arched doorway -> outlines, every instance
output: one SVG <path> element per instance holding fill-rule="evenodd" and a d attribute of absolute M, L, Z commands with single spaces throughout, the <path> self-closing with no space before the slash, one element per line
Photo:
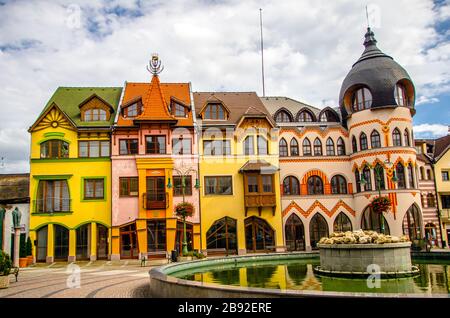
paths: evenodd
<path fill-rule="evenodd" d="M 416 205 L 414 203 L 407 211 L 404 217 L 403 222 L 403 233 L 404 235 L 408 235 L 411 241 L 413 242 L 422 239 L 421 223 L 421 219 L 420 212 Z"/>
<path fill-rule="evenodd" d="M 177 253 L 181 253 L 183 247 L 184 229 L 183 222 L 179 221 L 177 221 L 177 227 L 176 238 L 175 249 L 179 252 Z M 187 248 L 190 252 L 193 248 L 193 225 L 190 223 L 186 222 L 186 234 Z"/>
<path fill-rule="evenodd" d="M 347 215 L 343 212 L 342 212 L 340 213 L 339 213 L 334 222 L 333 229 L 334 232 L 341 232 L 352 231 L 352 225 L 351 221 Z"/>
<path fill-rule="evenodd" d="M 370 206 L 368 206 L 364 211 L 362 216 L 361 223 L 361 228 L 364 230 L 371 230 L 380 233 L 382 232 L 380 224 L 380 214 L 377 213 L 372 210 Z M 383 214 L 381 217 L 383 221 L 384 227 L 384 234 L 390 234 L 390 231 L 389 226 Z"/>
<path fill-rule="evenodd" d="M 236 220 L 229 217 L 225 217 L 216 221 L 208 230 L 206 236 L 208 254 L 217 252 L 219 250 L 225 250 L 226 254 L 237 254 L 237 224 Z"/>
<path fill-rule="evenodd" d="M 311 248 L 313 249 L 317 249 L 317 245 L 319 241 L 322 237 L 324 237 L 328 236 L 328 227 L 327 223 L 325 219 L 320 213 L 316 213 L 314 217 L 311 219 L 310 226 L 310 240 Z"/>
<path fill-rule="evenodd" d="M 90 255 L 91 235 L 91 225 L 90 223 L 81 226 L 76 229 L 76 260 L 85 260 L 90 259 Z"/>
<path fill-rule="evenodd" d="M 436 225 L 432 223 L 427 223 L 425 226 L 425 236 L 428 242 L 431 243 L 431 246 L 438 246 L 437 239 L 437 232 Z"/>
<path fill-rule="evenodd" d="M 36 248 L 36 261 L 39 262 L 46 262 L 47 253 L 48 237 L 48 226 L 46 225 L 37 230 L 36 233 L 37 240 L 35 244 Z"/>
<path fill-rule="evenodd" d="M 54 226 L 54 259 L 57 260 L 62 260 L 67 261 L 67 260 L 69 253 L 69 231 L 66 227 L 56 224 Z"/>
<path fill-rule="evenodd" d="M 97 224 L 97 259 L 101 260 L 102 259 L 108 259 L 109 250 L 108 239 L 108 233 L 109 231 L 107 227 L 101 224 Z"/>
<path fill-rule="evenodd" d="M 138 258 L 138 245 L 136 229 L 136 224 L 134 223 L 120 228 L 120 255 L 122 259 L 134 259 Z"/>
<path fill-rule="evenodd" d="M 245 228 L 246 246 L 247 252 L 253 252 L 266 251 L 274 248 L 275 244 L 275 240 L 274 231 L 268 223 L 263 219 L 254 216 L 245 219 Z"/>
<path fill-rule="evenodd" d="M 296 214 L 292 214 L 287 220 L 285 226 L 286 244 L 288 251 L 300 251 L 305 250 L 305 239 L 304 226 L 300 218 Z"/>

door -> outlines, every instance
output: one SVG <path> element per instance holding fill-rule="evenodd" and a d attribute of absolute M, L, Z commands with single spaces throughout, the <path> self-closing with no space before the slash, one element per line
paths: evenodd
<path fill-rule="evenodd" d="M 248 252 L 253 252 L 271 250 L 275 248 L 275 238 L 273 229 L 270 226 L 265 220 L 255 217 L 251 217 L 245 220 L 245 230 L 246 244 L 246 248 Z"/>
<path fill-rule="evenodd" d="M 101 260 L 102 259 L 108 259 L 108 228 L 100 224 L 97 224 L 97 259 Z"/>
<path fill-rule="evenodd" d="M 165 209 L 166 207 L 165 179 L 165 176 L 159 176 L 157 177 L 147 177 L 146 181 L 147 183 L 147 209 Z"/>
<path fill-rule="evenodd" d="M 90 257 L 90 224 L 85 224 L 77 229 L 76 232 L 76 259 L 79 260 L 88 260 Z"/>
<path fill-rule="evenodd" d="M 120 238 L 121 254 L 121 258 L 126 259 L 134 259 L 138 258 L 138 252 L 139 254 L 138 247 L 136 229 L 135 225 L 133 224 L 134 225 L 127 226 L 121 229 Z"/>
<path fill-rule="evenodd" d="M 62 226 L 58 225 L 54 225 L 54 256 L 55 260 L 61 260 L 66 261 L 68 257 L 69 253 L 69 230 L 66 228 Z"/>
<path fill-rule="evenodd" d="M 39 262 L 46 262 L 47 252 L 47 238 L 48 228 L 46 225 L 37 231 L 36 254 L 36 261 Z"/>
<path fill-rule="evenodd" d="M 304 227 L 302 221 L 297 215 L 293 214 L 287 219 L 285 227 L 286 239 L 286 244 L 289 251 L 301 251 L 305 250 L 305 246 Z"/>

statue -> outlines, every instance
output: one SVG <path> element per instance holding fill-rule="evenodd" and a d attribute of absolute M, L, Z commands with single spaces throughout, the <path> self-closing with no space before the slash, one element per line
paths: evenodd
<path fill-rule="evenodd" d="M 13 221 L 14 228 L 20 228 L 21 226 L 20 221 L 21 223 L 21 213 L 17 207 L 16 206 L 12 213 Z"/>

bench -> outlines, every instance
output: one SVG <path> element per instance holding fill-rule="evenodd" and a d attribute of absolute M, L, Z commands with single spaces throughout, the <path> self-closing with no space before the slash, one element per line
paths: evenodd
<path fill-rule="evenodd" d="M 15 275 L 15 279 L 17 283 L 18 280 L 19 270 L 19 267 L 12 267 L 10 273 L 10 275 Z"/>
<path fill-rule="evenodd" d="M 227 250 L 224 248 L 215 248 L 213 249 L 208 249 L 206 250 L 207 254 L 208 255 L 212 256 L 213 255 L 220 255 L 227 254 Z"/>

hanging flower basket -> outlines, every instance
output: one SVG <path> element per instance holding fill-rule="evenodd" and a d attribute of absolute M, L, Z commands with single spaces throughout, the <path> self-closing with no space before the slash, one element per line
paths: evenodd
<path fill-rule="evenodd" d="M 391 207 L 391 201 L 388 197 L 384 196 L 383 196 L 375 198 L 371 203 L 370 206 L 374 212 L 379 213 L 384 213 L 389 211 Z"/>
<path fill-rule="evenodd" d="M 191 203 L 187 202 L 183 202 L 178 204 L 177 204 L 175 208 L 175 214 L 178 216 L 183 218 L 190 217 L 194 214 L 194 205 Z"/>

